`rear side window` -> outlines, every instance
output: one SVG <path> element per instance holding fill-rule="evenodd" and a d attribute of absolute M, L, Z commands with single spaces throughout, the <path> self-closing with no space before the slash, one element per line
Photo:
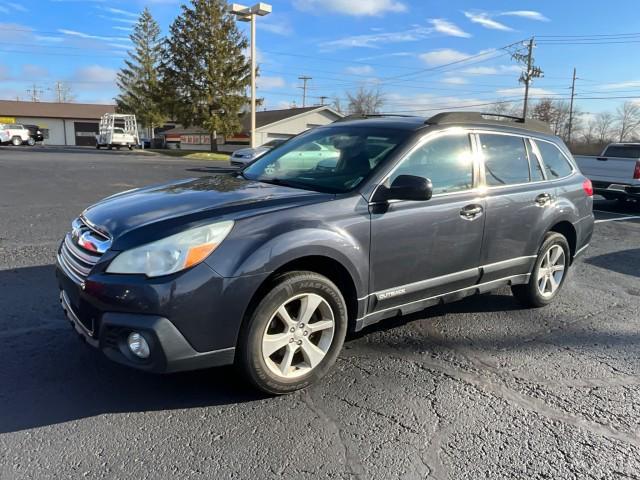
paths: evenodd
<path fill-rule="evenodd" d="M 497 186 L 518 184 L 529 182 L 529 165 L 523 137 L 504 135 L 480 134 L 479 137 L 484 161 L 486 182 L 488 186 Z"/>
<path fill-rule="evenodd" d="M 536 144 L 542 156 L 543 163 L 547 176 L 547 178 L 552 179 L 562 178 L 568 176 L 572 171 L 572 166 L 558 147 L 551 143 L 542 141 L 535 141 Z"/>
<path fill-rule="evenodd" d="M 604 153 L 604 156 L 611 157 L 623 157 L 640 158 L 640 145 L 613 145 L 608 147 L 607 147 Z"/>
<path fill-rule="evenodd" d="M 447 193 L 471 189 L 473 185 L 473 159 L 469 134 L 462 135 L 448 135 L 436 138 L 426 143 L 408 155 L 391 177 L 390 184 L 398 175 L 415 175 L 431 179 L 434 194 Z"/>

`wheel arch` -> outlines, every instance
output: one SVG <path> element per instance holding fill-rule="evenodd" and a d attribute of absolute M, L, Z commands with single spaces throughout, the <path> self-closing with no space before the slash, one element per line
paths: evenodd
<path fill-rule="evenodd" d="M 571 260 L 572 262 L 575 255 L 577 246 L 577 232 L 573 224 L 567 220 L 562 220 L 555 223 L 547 232 L 555 232 L 561 234 L 566 238 L 568 243 L 569 243 Z"/>
<path fill-rule="evenodd" d="M 356 283 L 352 274 L 346 266 L 336 259 L 325 255 L 307 255 L 290 260 L 277 268 L 265 279 L 255 291 L 247 305 L 243 320 L 243 327 L 253 311 L 261 300 L 283 274 L 294 271 L 310 271 L 325 276 L 337 286 L 344 298 L 347 309 L 349 327 L 355 325 L 355 320 L 358 316 L 358 297 Z"/>

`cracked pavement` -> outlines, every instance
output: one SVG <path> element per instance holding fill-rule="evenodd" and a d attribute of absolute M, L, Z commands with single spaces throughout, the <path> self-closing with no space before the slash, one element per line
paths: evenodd
<path fill-rule="evenodd" d="M 506 289 L 380 323 L 349 338 L 333 372 L 318 385 L 286 397 L 268 398 L 250 391 L 231 367 L 163 376 L 145 374 L 115 365 L 76 339 L 58 305 L 53 266 L 56 244 L 83 207 L 109 194 L 142 185 L 215 172 L 212 163 L 86 149 L 0 148 L 0 479 L 85 478 L 285 478 L 386 479 L 390 478 L 467 479 L 488 478 L 639 479 L 640 472 L 640 220 L 624 217 L 638 214 L 638 207 L 596 200 L 597 218 L 622 220 L 598 223 L 588 253 L 575 264 L 561 296 L 550 307 L 534 310 L 521 309 Z"/>

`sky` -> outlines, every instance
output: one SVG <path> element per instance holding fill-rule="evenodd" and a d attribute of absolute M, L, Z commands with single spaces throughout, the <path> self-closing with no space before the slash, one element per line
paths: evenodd
<path fill-rule="evenodd" d="M 577 68 L 576 107 L 588 114 L 614 109 L 627 99 L 640 101 L 640 34 L 637 27 L 637 0 L 475 0 L 273 0 L 273 14 L 258 19 L 257 41 L 260 75 L 257 94 L 264 99 L 264 108 L 284 108 L 303 105 L 300 76 L 309 76 L 307 104 L 321 103 L 321 96 L 345 101 L 346 93 L 361 86 L 380 89 L 385 99 L 383 111 L 426 115 L 450 108 L 486 109 L 497 100 L 515 102 L 522 97 L 523 86 L 517 82 L 522 67 L 510 57 L 510 51 L 522 50 L 524 40 L 536 36 L 535 64 L 543 70 L 545 76 L 534 80 L 531 96 L 569 99 L 573 68 Z M 114 79 L 131 44 L 128 37 L 139 13 L 147 5 L 165 33 L 184 2 L 177 0 L 0 0 L 0 98 L 29 100 L 35 91 L 41 101 L 54 101 L 57 81 L 66 82 L 78 103 L 112 103 L 117 91 Z M 239 23 L 240 29 L 247 32 L 247 24 Z"/>

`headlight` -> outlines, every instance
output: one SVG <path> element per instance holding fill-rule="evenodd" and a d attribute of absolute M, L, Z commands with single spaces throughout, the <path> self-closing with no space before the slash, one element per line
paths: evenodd
<path fill-rule="evenodd" d="M 180 233 L 121 253 L 113 260 L 107 269 L 107 273 L 132 274 L 144 274 L 150 277 L 155 277 L 174 273 L 195 265 L 201 262 L 217 248 L 233 227 L 234 221 L 224 221 L 217 223 L 195 228 Z"/>

